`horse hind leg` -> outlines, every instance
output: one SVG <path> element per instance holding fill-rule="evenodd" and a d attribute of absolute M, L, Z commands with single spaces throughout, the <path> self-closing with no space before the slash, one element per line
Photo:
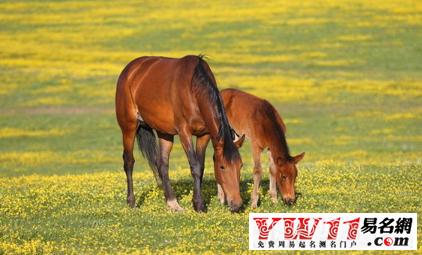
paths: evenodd
<path fill-rule="evenodd" d="M 132 177 L 134 162 L 133 150 L 136 133 L 137 126 L 136 113 L 136 108 L 133 103 L 130 93 L 129 88 L 125 82 L 119 78 L 119 81 L 116 90 L 116 102 L 115 107 L 117 120 L 122 131 L 123 151 L 124 170 L 126 174 L 127 180 L 127 202 L 131 208 L 135 206 L 135 198 L 133 190 L 133 181 Z"/>
<path fill-rule="evenodd" d="M 134 164 L 135 162 L 133 154 L 133 149 L 136 131 L 136 124 L 135 127 L 125 130 L 122 131 L 123 135 L 123 145 L 124 147 L 123 152 L 124 170 L 126 175 L 127 181 L 127 202 L 130 207 L 135 207 L 135 197 L 133 189 L 133 181 L 132 176 Z"/>

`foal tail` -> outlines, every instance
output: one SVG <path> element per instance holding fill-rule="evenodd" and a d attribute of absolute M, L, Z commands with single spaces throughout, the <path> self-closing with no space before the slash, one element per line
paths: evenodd
<path fill-rule="evenodd" d="M 155 135 L 152 128 L 147 125 L 143 123 L 139 122 L 138 127 L 136 134 L 139 149 L 141 150 L 143 157 L 147 159 L 150 167 L 153 172 L 156 182 L 159 187 L 162 187 L 162 181 L 158 169 L 158 148 Z"/>

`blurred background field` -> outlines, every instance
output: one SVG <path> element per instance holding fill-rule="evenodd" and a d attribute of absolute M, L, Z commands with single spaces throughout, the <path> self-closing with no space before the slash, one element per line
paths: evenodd
<path fill-rule="evenodd" d="M 271 204 L 267 196 L 268 180 L 265 172 L 259 212 L 415 212 L 422 213 L 422 2 L 405 0 L 401 1 L 253 1 L 234 2 L 220 1 L 4 1 L 0 2 L 0 253 L 134 253 L 179 252 L 196 253 L 247 252 L 248 242 L 247 224 L 252 166 L 248 142 L 241 150 L 245 165 L 242 171 L 242 195 L 246 203 L 244 213 L 233 214 L 217 203 L 211 156 L 212 148 L 208 149 L 204 193 L 210 211 L 205 214 L 194 213 L 190 205 L 192 184 L 187 161 L 179 143 L 175 145 L 172 155 L 170 174 L 182 205 L 188 210 L 180 215 L 166 211 L 161 191 L 154 189 L 152 174 L 137 151 L 135 167 L 135 194 L 139 200 L 139 208 L 130 211 L 125 204 L 125 177 L 122 167 L 121 135 L 114 116 L 114 94 L 117 77 L 126 64 L 134 58 L 144 55 L 183 56 L 187 54 L 206 54 L 220 88 L 235 87 L 265 98 L 275 105 L 287 124 L 287 138 L 293 155 L 305 150 L 306 156 L 301 165 L 297 188 L 303 195 L 293 208 Z M 422 228 L 418 225 L 420 248 Z"/>

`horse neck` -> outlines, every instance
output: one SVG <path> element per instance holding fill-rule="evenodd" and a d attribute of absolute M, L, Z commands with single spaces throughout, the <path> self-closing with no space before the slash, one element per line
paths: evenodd
<path fill-rule="evenodd" d="M 192 79 L 192 90 L 196 98 L 199 109 L 210 134 L 214 147 L 223 139 L 223 148 L 225 156 L 230 157 L 234 155 L 236 150 L 231 138 L 231 131 L 221 98 L 217 88 L 215 79 L 207 63 L 200 58 L 198 58 L 198 62 L 195 68 Z"/>
<path fill-rule="evenodd" d="M 271 131 L 267 133 L 268 135 L 268 146 L 272 156 L 275 161 L 278 157 L 279 158 L 284 162 L 288 160 L 291 157 L 285 136 L 285 135 L 281 126 L 274 120 L 272 120 L 272 126 Z"/>
<path fill-rule="evenodd" d="M 202 117 L 207 127 L 211 137 L 213 144 L 215 145 L 223 139 L 223 143 L 230 142 L 227 140 L 231 140 L 230 127 L 226 119 L 225 118 L 225 114 L 222 109 L 215 104 L 217 102 L 211 102 L 210 97 L 204 97 L 199 99 L 198 97 L 199 107 L 203 116 Z"/>

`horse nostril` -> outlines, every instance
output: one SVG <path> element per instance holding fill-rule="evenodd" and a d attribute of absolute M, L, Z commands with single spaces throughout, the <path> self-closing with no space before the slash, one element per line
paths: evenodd
<path fill-rule="evenodd" d="M 237 207 L 231 207 L 231 212 L 238 213 L 240 210 L 240 205 L 239 207 L 235 206 Z"/>
<path fill-rule="evenodd" d="M 230 208 L 231 212 L 236 212 L 236 213 L 240 211 L 242 204 L 243 203 L 236 204 L 232 202 L 228 205 L 230 205 Z"/>
<path fill-rule="evenodd" d="M 294 204 L 294 199 L 285 199 L 284 201 L 286 205 L 291 206 Z"/>

